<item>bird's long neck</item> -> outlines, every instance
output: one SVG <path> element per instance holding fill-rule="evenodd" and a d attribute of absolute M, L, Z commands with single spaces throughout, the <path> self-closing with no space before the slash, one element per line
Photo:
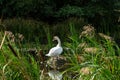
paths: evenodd
<path fill-rule="evenodd" d="M 58 42 L 57 47 L 60 47 L 61 46 L 61 42 L 59 38 L 57 40 Z"/>

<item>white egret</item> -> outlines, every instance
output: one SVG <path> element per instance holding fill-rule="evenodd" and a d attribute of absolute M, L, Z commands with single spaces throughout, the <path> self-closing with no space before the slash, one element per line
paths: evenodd
<path fill-rule="evenodd" d="M 54 36 L 53 39 L 53 40 L 57 40 L 58 44 L 54 47 L 50 49 L 48 54 L 45 55 L 47 56 L 54 57 L 58 56 L 63 52 L 63 48 L 61 46 L 61 42 L 58 36 Z"/>

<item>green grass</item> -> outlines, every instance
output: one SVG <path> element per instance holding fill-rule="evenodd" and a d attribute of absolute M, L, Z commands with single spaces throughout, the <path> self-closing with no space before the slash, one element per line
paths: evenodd
<path fill-rule="evenodd" d="M 64 49 L 64 52 L 61 54 L 66 57 L 69 63 L 69 67 L 61 72 L 63 75 L 63 80 L 81 80 L 79 79 L 86 80 L 120 80 L 120 48 L 115 42 L 108 39 L 108 40 L 103 37 L 99 36 L 93 29 L 93 32 L 91 33 L 87 33 L 83 35 L 82 32 L 77 32 L 77 31 L 74 24 L 70 23 L 68 26 L 71 28 L 69 30 L 70 34 L 66 36 L 62 35 L 61 34 L 60 38 L 66 38 L 62 44 L 62 45 Z M 35 48 L 39 51 L 40 49 L 44 50 L 45 49 L 48 51 L 43 51 L 43 54 L 46 54 L 51 47 L 53 46 L 52 37 L 53 37 L 52 33 L 49 28 L 43 28 L 45 32 L 46 39 L 48 43 L 47 45 L 43 45 L 39 43 L 39 40 L 31 44 L 28 39 L 28 43 L 23 43 L 20 41 L 11 42 L 11 40 L 6 36 L 1 50 L 0 51 L 0 79 L 3 80 L 41 80 L 39 79 L 46 80 L 51 80 L 48 75 L 46 71 L 44 74 L 44 69 L 40 63 L 42 59 L 42 57 L 38 57 L 30 55 L 30 53 L 26 50 L 30 48 Z M 2 42 L 4 34 L 4 30 L 0 35 L 0 42 Z M 82 43 L 85 43 L 86 45 L 81 46 Z M 25 49 L 25 51 L 23 50 L 20 49 Z M 64 31 L 63 35 L 65 33 Z M 34 35 L 29 35 L 32 36 Z M 79 36 L 82 35 L 81 37 Z M 45 61 L 46 63 L 46 58 Z"/>
<path fill-rule="evenodd" d="M 77 34 L 76 33 L 70 36 L 71 41 L 68 45 L 68 43 L 66 43 L 66 47 L 71 48 L 69 49 L 74 50 L 70 53 L 69 54 L 70 56 L 68 57 L 68 53 L 65 53 L 67 58 L 70 60 L 72 67 L 65 71 L 68 72 L 69 72 L 69 71 L 74 73 L 74 72 L 78 74 L 77 77 L 77 79 L 83 78 L 81 79 L 85 80 L 114 80 L 112 79 L 119 80 L 120 78 L 120 65 L 119 61 L 120 59 L 119 54 L 120 56 L 119 52 L 120 48 L 118 46 L 115 42 L 111 42 L 111 41 L 100 38 L 100 36 L 95 34 L 95 36 L 91 38 L 89 35 L 79 39 L 76 39 L 76 36 L 73 36 Z M 84 73 L 80 72 L 82 68 L 85 68 L 86 67 L 90 68 L 90 72 L 91 72 L 90 74 L 86 74 L 82 75 Z M 88 45 L 81 49 L 77 49 L 81 47 L 78 47 L 80 43 L 78 42 L 86 42 L 87 44 Z M 95 52 L 94 50 L 92 51 L 88 51 L 88 52 L 83 49 L 88 48 L 89 48 L 92 47 L 99 49 Z M 84 57 L 85 59 L 85 61 L 79 63 L 79 59 L 78 61 L 77 56 L 79 56 L 79 55 Z M 118 56 L 115 55 L 118 54 Z M 71 29 L 73 30 L 75 29 Z M 75 31 L 71 31 L 73 32 Z M 78 35 L 77 37 L 79 37 Z M 98 37 L 95 37 L 96 36 Z"/>

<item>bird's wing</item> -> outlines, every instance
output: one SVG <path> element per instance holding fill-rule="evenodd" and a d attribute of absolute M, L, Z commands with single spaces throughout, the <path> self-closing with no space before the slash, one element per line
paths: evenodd
<path fill-rule="evenodd" d="M 55 55 L 60 54 L 62 52 L 62 48 L 60 47 L 52 47 L 54 48 L 50 49 L 49 54 L 54 56 Z"/>

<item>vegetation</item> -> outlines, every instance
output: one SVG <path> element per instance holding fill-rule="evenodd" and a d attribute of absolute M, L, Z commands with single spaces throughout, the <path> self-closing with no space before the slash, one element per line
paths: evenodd
<path fill-rule="evenodd" d="M 120 36 L 120 23 L 119 25 L 120 19 L 120 1 L 118 0 L 59 0 L 61 1 L 53 0 L 0 0 L 0 17 L 1 15 L 0 22 L 0 80 L 57 80 L 53 78 L 57 78 L 59 80 L 116 80 L 120 80 Z M 60 57 L 63 61 L 64 65 L 62 65 L 61 69 L 56 68 L 54 71 L 56 64 L 53 62 L 56 60 L 45 56 L 50 48 L 54 46 L 52 41 L 52 37 L 56 35 L 60 37 L 64 51 Z M 51 67 L 48 63 L 51 59 L 53 63 L 53 67 Z M 60 62 L 60 66 L 61 64 L 63 62 Z"/>
<path fill-rule="evenodd" d="M 63 71 L 61 72 L 63 76 L 63 80 L 76 80 L 80 79 L 89 80 L 110 80 L 114 79 L 119 80 L 120 78 L 120 65 L 119 61 L 120 59 L 120 55 L 119 53 L 120 49 L 113 39 L 109 36 L 106 35 L 102 33 L 97 34 L 94 28 L 90 25 L 84 26 L 82 31 L 80 34 L 76 33 L 76 30 L 72 24 L 70 24 L 70 30 L 71 34 L 69 35 L 68 36 L 66 40 L 68 40 L 63 43 L 64 52 L 62 55 L 66 57 L 69 63 L 69 67 Z M 17 79 L 26 80 L 37 80 L 41 79 L 42 80 L 49 79 L 49 76 L 45 74 L 48 73 L 45 71 L 44 73 L 44 68 L 39 66 L 41 61 L 41 58 L 43 57 L 34 57 L 38 55 L 29 55 L 31 54 L 27 51 L 30 46 L 24 44 L 19 40 L 22 40 L 22 37 L 18 37 L 21 35 L 14 35 L 13 33 L 7 31 L 5 32 L 1 32 L 1 36 L 0 40 L 4 43 L 1 43 L 0 54 L 1 59 L 0 62 L 1 63 L 0 66 L 1 70 L 0 71 L 1 79 L 4 80 L 10 79 L 11 80 Z M 34 46 L 37 50 L 38 51 L 41 49 L 43 49 L 42 45 L 38 45 L 40 46 Z M 48 38 L 48 41 L 52 37 L 49 32 L 49 34 L 47 34 Z M 46 53 L 44 50 L 43 55 L 47 54 Z M 37 41 L 35 45 L 39 44 Z M 23 48 L 25 45 L 25 50 L 23 50 Z M 46 60 L 48 59 L 45 59 L 45 63 L 46 65 Z M 31 46 L 32 48 L 34 47 L 32 46 Z"/>
<path fill-rule="evenodd" d="M 108 0 L 110 1 L 102 0 L 74 0 L 63 0 L 59 1 L 53 0 L 26 0 L 28 1 L 20 0 L 13 0 L 15 1 L 7 0 L 0 0 L 0 14 L 2 18 L 13 18 L 17 17 L 17 18 L 21 17 L 26 19 L 27 18 L 31 18 L 37 20 L 41 20 L 45 21 L 49 23 L 54 23 L 71 17 L 84 18 L 88 23 L 93 24 L 97 27 L 102 28 L 106 27 L 108 29 L 112 30 L 111 28 L 115 27 L 117 25 L 120 12 L 119 13 L 120 4 L 119 0 Z"/>

